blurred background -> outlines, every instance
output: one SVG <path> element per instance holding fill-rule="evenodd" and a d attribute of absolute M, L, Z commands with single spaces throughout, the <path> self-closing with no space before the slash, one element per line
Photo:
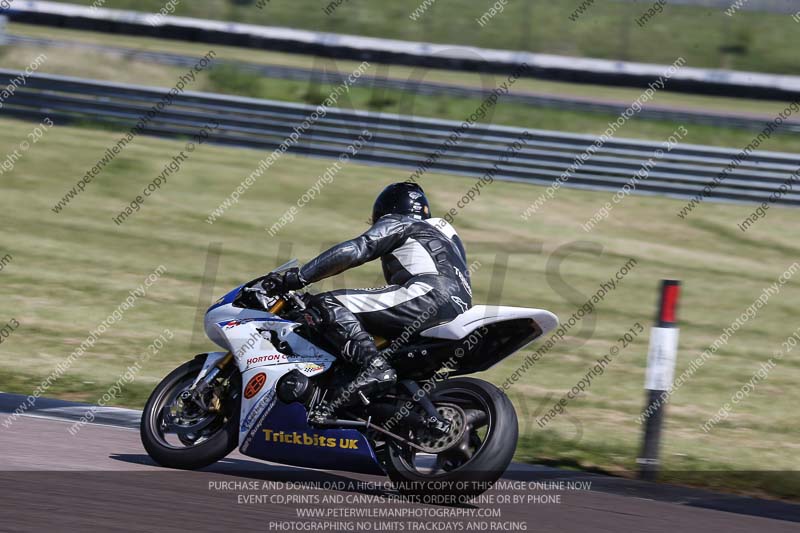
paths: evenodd
<path fill-rule="evenodd" d="M 800 366 L 788 340 L 798 332 L 798 282 L 789 271 L 800 256 L 797 181 L 800 84 L 800 7 L 789 1 L 539 1 L 397 0 L 393 2 L 285 0 L 6 2 L 0 61 L 0 147 L 2 191 L 0 258 L 1 391 L 30 394 L 162 264 L 165 271 L 97 341 L 45 387 L 45 396 L 95 403 L 166 327 L 176 335 L 109 403 L 140 408 L 157 382 L 177 364 L 210 347 L 198 326 L 203 310 L 223 293 L 295 256 L 304 262 L 330 245 L 363 232 L 375 196 L 386 184 L 415 176 L 431 197 L 435 215 L 456 209 L 455 222 L 475 267 L 475 301 L 549 309 L 566 320 L 610 278 L 618 285 L 508 391 L 521 417 L 517 460 L 633 476 L 641 440 L 647 334 L 637 336 L 566 410 L 543 428 L 534 423 L 636 324 L 651 325 L 661 278 L 683 281 L 677 376 L 713 344 L 713 354 L 674 394 L 668 406 L 662 452 L 664 480 L 784 498 L 797 497 L 798 414 L 795 405 Z M 313 290 L 382 284 L 379 265 L 371 264 L 319 284 Z M 499 386 L 536 345 L 483 375 Z M 781 278 L 779 288 L 723 342 L 719 336 Z M 702 428 L 748 382 L 752 390 L 709 431 Z M 284 153 L 270 157 L 315 110 L 324 110 Z M 752 377 L 772 357 L 778 365 L 764 379 Z M 465 135 L 445 149 L 445 140 L 460 126 Z M 331 166 L 343 152 L 353 156 L 339 168 Z M 576 164 L 593 144 L 588 162 Z M 522 138 L 523 150 L 508 152 Z"/>

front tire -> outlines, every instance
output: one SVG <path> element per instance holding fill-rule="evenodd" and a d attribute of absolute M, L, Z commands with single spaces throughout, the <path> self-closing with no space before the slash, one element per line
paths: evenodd
<path fill-rule="evenodd" d="M 152 459 L 164 467 L 190 470 L 202 468 L 216 462 L 225 457 L 238 446 L 238 438 L 241 380 L 236 370 L 227 379 L 229 393 L 220 399 L 222 406 L 219 413 L 210 413 L 201 422 L 206 425 L 202 432 L 195 434 L 181 434 L 177 437 L 169 432 L 170 426 L 168 422 L 171 406 L 179 394 L 188 388 L 202 368 L 205 357 L 199 356 L 193 360 L 186 362 L 174 370 L 161 381 L 149 398 L 143 411 L 140 429 L 141 439 L 145 449 Z"/>
<path fill-rule="evenodd" d="M 418 456 L 423 454 L 405 445 L 394 443 L 388 443 L 386 467 L 388 475 L 398 490 L 404 494 L 418 496 L 424 494 L 456 494 L 468 499 L 484 492 L 503 475 L 510 463 L 515 452 L 518 436 L 518 422 L 514 408 L 507 396 L 495 386 L 482 380 L 471 378 L 459 378 L 438 383 L 429 396 L 438 410 L 440 405 L 458 405 L 467 416 L 467 425 L 459 446 L 453 447 L 433 457 L 427 453 L 428 470 L 420 469 Z"/>

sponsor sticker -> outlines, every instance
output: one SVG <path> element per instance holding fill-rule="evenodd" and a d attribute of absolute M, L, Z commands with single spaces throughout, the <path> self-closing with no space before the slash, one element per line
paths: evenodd
<path fill-rule="evenodd" d="M 262 363 L 273 361 L 286 361 L 286 356 L 281 354 L 270 354 L 266 355 L 256 356 L 246 359 L 246 364 L 248 367 Z"/>
<path fill-rule="evenodd" d="M 263 319 L 253 318 L 247 318 L 243 319 L 235 319 L 223 322 L 217 324 L 227 330 L 250 322 L 259 321 L 263 321 Z"/>
<path fill-rule="evenodd" d="M 336 447 L 346 449 L 358 450 L 358 439 L 340 438 L 330 437 L 313 433 L 312 434 L 294 431 L 290 433 L 282 431 L 276 431 L 272 429 L 262 429 L 266 442 L 276 443 L 318 447 Z"/>
<path fill-rule="evenodd" d="M 324 370 L 324 366 L 314 363 L 307 363 L 302 366 L 301 369 L 302 372 L 310 374 L 316 373 Z"/>
<path fill-rule="evenodd" d="M 263 387 L 267 380 L 266 374 L 264 372 L 260 372 L 251 378 L 247 384 L 244 390 L 244 396 L 246 399 L 250 399 L 254 397 Z"/>
<path fill-rule="evenodd" d="M 246 431 L 253 427 L 259 418 L 267 413 L 271 409 L 274 402 L 274 393 L 272 390 L 268 390 L 258 399 L 244 418 L 241 425 L 240 431 Z"/>

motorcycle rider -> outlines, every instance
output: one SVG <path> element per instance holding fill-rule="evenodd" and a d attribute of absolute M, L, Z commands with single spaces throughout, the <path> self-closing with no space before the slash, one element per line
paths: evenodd
<path fill-rule="evenodd" d="M 269 275 L 262 285 L 271 296 L 298 289 L 365 263 L 380 258 L 387 286 L 373 289 L 348 289 L 319 293 L 312 297 L 305 311 L 305 320 L 332 343 L 340 348 L 341 357 L 360 368 L 359 376 L 350 386 L 350 393 L 366 402 L 368 397 L 382 395 L 396 382 L 397 376 L 387 359 L 379 353 L 372 335 L 379 335 L 387 339 L 397 338 L 409 324 L 422 319 L 418 331 L 451 320 L 471 307 L 472 293 L 464 246 L 453 227 L 443 218 L 431 218 L 429 203 L 422 188 L 412 181 L 390 184 L 379 194 L 373 206 L 371 227 L 360 236 L 332 247 L 301 267 Z M 316 415 L 325 417 L 333 412 L 331 408 Z"/>

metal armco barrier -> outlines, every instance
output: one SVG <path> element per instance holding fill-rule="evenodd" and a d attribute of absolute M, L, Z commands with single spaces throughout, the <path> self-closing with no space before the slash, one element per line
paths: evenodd
<path fill-rule="evenodd" d="M 445 149 L 443 144 L 461 123 L 417 117 L 330 109 L 288 151 L 305 155 L 336 158 L 367 128 L 373 135 L 372 140 L 352 158 L 367 163 L 407 168 L 411 173 L 424 164 L 429 172 L 441 172 L 478 177 L 488 173 L 526 129 L 478 124 L 467 129 L 456 145 Z M 216 143 L 272 151 L 317 108 L 313 106 L 187 91 L 178 96 L 149 123 L 144 133 L 167 137 L 189 137 L 210 121 L 219 122 L 219 134 L 212 139 Z M 168 89 L 147 87 L 49 75 L 34 74 L 3 105 L 0 116 L 40 120 L 47 115 L 56 122 L 101 123 L 130 128 L 167 93 Z M 679 144 L 657 161 L 647 178 L 638 182 L 635 193 L 692 198 L 722 172 L 739 150 Z M 596 140 L 593 136 L 529 129 L 526 144 L 497 168 L 494 178 L 543 185 L 551 184 Z M 705 200 L 757 202 L 766 201 L 800 168 L 800 155 L 762 151 L 754 152 L 713 189 Z M 616 191 L 628 182 L 662 144 L 621 138 L 606 142 L 563 186 Z M 789 191 L 775 200 L 775 204 L 800 205 L 800 193 Z M 0 70 L 0 85 L 6 85 L 21 72 Z M 431 159 L 438 149 L 440 155 Z"/>
<path fill-rule="evenodd" d="M 420 67 L 500 73 L 512 73 L 523 63 L 528 65 L 525 76 L 543 79 L 644 88 L 665 72 L 666 66 L 605 59 L 561 56 L 557 55 L 358 36 L 185 17 L 163 16 L 154 21 L 152 13 L 112 9 L 36 0 L 16 0 L 3 12 L 13 21 L 41 25 L 228 45 L 390 64 L 402 64 Z M 668 80 L 669 91 L 787 101 L 800 98 L 800 76 L 697 68 L 685 66 Z"/>
<path fill-rule="evenodd" d="M 769 118 L 746 113 L 739 114 L 692 109 L 679 109 L 649 104 L 637 114 L 641 118 L 651 120 L 667 120 L 678 122 L 747 129 L 758 132 L 762 130 Z M 481 88 L 444 83 L 424 81 L 413 76 L 408 79 L 363 75 L 353 85 L 377 90 L 386 89 L 397 90 L 416 95 L 446 95 L 450 97 L 473 98 L 487 98 L 494 88 L 494 79 Z M 142 50 L 89 43 L 8 35 L 9 44 L 51 47 L 77 47 L 105 53 L 114 53 L 127 58 L 191 68 L 198 58 L 187 55 Z M 578 98 L 556 95 L 512 91 L 502 97 L 504 101 L 555 109 L 594 113 L 601 112 L 619 115 L 627 109 L 628 104 L 609 102 L 587 98 Z M 332 70 L 313 69 L 280 65 L 271 65 L 215 59 L 214 65 L 224 64 L 267 77 L 317 83 L 340 84 L 344 82 L 349 73 Z M 800 134 L 800 121 L 790 120 L 776 126 L 776 130 L 785 133 Z M 407 100 L 412 101 L 415 96 L 410 96 Z"/>

